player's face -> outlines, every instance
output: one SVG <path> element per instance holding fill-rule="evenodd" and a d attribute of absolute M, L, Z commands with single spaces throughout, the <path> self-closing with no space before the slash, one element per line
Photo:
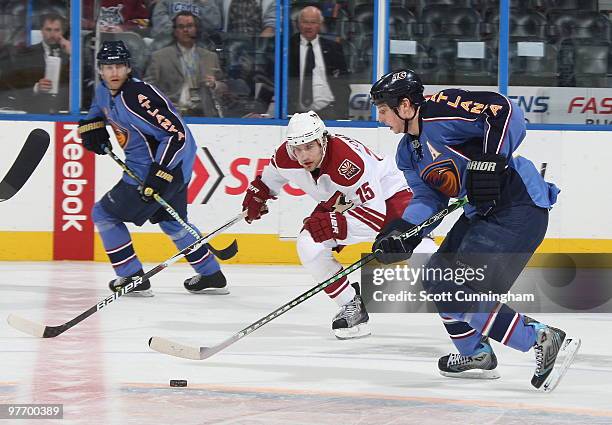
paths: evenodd
<path fill-rule="evenodd" d="M 396 134 L 402 133 L 404 130 L 404 122 L 395 112 L 392 108 L 385 104 L 380 104 L 382 105 L 377 105 L 378 115 L 379 115 L 378 120 L 381 123 L 389 126 L 392 131 Z"/>
<path fill-rule="evenodd" d="M 104 81 L 106 85 L 113 93 L 117 91 L 124 83 L 128 78 L 129 73 L 131 72 L 131 68 L 123 64 L 101 64 L 100 67 L 100 76 Z"/>
<path fill-rule="evenodd" d="M 52 21 L 46 20 L 43 25 L 41 31 L 44 42 L 49 45 L 59 44 L 62 37 L 62 26 L 61 21 L 57 20 Z"/>
<path fill-rule="evenodd" d="M 323 151 L 321 146 L 319 142 L 317 140 L 304 144 L 293 147 L 293 152 L 301 166 L 310 172 L 315 170 L 320 163 L 322 159 Z"/>

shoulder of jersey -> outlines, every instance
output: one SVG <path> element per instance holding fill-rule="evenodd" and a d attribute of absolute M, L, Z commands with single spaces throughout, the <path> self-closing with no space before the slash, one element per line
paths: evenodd
<path fill-rule="evenodd" d="M 275 154 L 273 158 L 273 164 L 276 168 L 285 169 L 302 169 L 302 167 L 297 160 L 290 159 L 287 149 L 287 142 L 285 142 L 275 150 Z"/>
<path fill-rule="evenodd" d="M 170 108 L 168 102 L 160 92 L 153 86 L 145 82 L 138 80 L 128 80 L 122 88 L 121 96 L 125 104 L 130 110 L 138 115 L 142 116 L 148 120 L 152 117 L 144 113 L 147 111 L 155 111 L 159 109 L 164 110 L 169 110 Z"/>
<path fill-rule="evenodd" d="M 449 104 L 449 99 L 451 103 L 459 97 L 465 96 L 466 91 L 459 89 L 444 89 L 430 96 L 426 104 L 426 108 L 421 112 L 420 117 L 425 120 L 433 118 L 449 116 L 461 115 L 466 112 L 468 112 L 456 107 L 459 105 L 453 105 Z"/>
<path fill-rule="evenodd" d="M 152 86 L 142 81 L 138 80 L 131 79 L 126 82 L 122 88 L 121 93 L 125 100 L 132 99 L 138 101 L 138 97 L 144 95 L 148 97 L 155 97 L 159 96 Z"/>
<path fill-rule="evenodd" d="M 365 164 L 363 158 L 354 149 L 350 147 L 348 143 L 340 138 L 332 136 L 328 141 L 326 157 L 323 163 L 323 171 L 330 176 L 333 182 L 339 185 L 348 187 L 357 183 L 362 176 L 365 170 Z"/>

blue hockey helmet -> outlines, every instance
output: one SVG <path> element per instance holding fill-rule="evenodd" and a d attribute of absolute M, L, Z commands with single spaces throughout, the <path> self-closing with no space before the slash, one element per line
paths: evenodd
<path fill-rule="evenodd" d="M 98 64 L 126 64 L 126 66 L 130 66 L 130 60 L 129 62 L 131 56 L 129 51 L 122 40 L 118 40 L 114 41 L 104 41 L 100 49 L 97 54 L 97 58 Z"/>

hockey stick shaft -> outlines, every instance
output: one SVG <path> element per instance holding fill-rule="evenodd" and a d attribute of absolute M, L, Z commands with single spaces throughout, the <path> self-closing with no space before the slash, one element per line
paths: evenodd
<path fill-rule="evenodd" d="M 5 176 L 0 182 L 0 202 L 8 200 L 14 196 L 24 185 L 33 173 L 44 156 L 50 143 L 50 139 L 49 135 L 45 130 L 39 129 L 35 129 L 31 131 L 13 164 Z"/>
<path fill-rule="evenodd" d="M 15 328 L 21 331 L 38 337 L 47 338 L 56 337 L 105 307 L 114 301 L 132 290 L 148 279 L 170 266 L 192 250 L 197 248 L 213 237 L 227 229 L 244 218 L 244 212 L 236 216 L 204 237 L 201 237 L 190 245 L 177 253 L 172 257 L 156 266 L 147 272 L 142 276 L 129 283 L 118 292 L 114 293 L 74 318 L 64 324 L 56 326 L 47 326 L 41 325 L 11 314 L 8 319 L 8 323 Z"/>
<path fill-rule="evenodd" d="M 149 346 L 157 351 L 174 356 L 198 360 L 206 359 L 228 347 L 251 333 L 307 300 L 330 285 L 362 267 L 376 258 L 377 252 L 372 252 L 342 270 L 330 278 L 312 288 L 241 330 L 229 338 L 214 346 L 197 348 L 179 344 L 163 338 L 153 337 L 149 339 Z M 400 237 L 406 239 L 418 234 L 427 227 L 439 221 L 468 202 L 466 198 L 462 198 L 444 208 L 420 224 L 403 233 Z"/>
<path fill-rule="evenodd" d="M 198 239 L 202 236 L 181 218 L 174 208 L 167 203 L 159 194 L 155 193 L 153 195 L 154 200 L 162 206 L 171 217 L 175 220 L 195 238 Z M 123 170 L 128 175 L 141 186 L 145 184 L 110 148 L 105 147 L 105 151 Z M 217 250 L 208 244 L 207 247 L 215 256 L 223 260 L 226 260 L 233 257 L 236 253 L 236 240 L 229 246 L 221 250 Z"/>

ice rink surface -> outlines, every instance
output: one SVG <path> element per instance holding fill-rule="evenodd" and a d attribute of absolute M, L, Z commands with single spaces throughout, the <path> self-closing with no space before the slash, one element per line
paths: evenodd
<path fill-rule="evenodd" d="M 152 351 L 146 343 L 151 336 L 159 336 L 198 346 L 218 343 L 315 284 L 299 266 L 223 266 L 230 283 L 231 295 L 213 296 L 187 294 L 181 283 L 194 272 L 185 264 L 174 265 L 152 279 L 155 298 L 122 298 L 58 337 L 44 340 L 22 334 L 5 323 L 10 312 L 49 325 L 58 325 L 78 315 L 108 295 L 107 282 L 114 276 L 109 265 L 100 263 L 56 262 L 52 263 L 0 262 L 0 403 L 64 403 L 64 420 L 6 420 L 1 423 L 184 425 L 197 424 L 327 424 L 357 425 L 426 424 L 612 424 L 612 342 L 609 335 L 612 315 L 596 314 L 533 315 L 538 319 L 566 330 L 568 334 L 582 338 L 582 347 L 572 368 L 553 394 L 537 393 L 529 383 L 535 364 L 533 352 L 519 353 L 495 343 L 502 379 L 491 381 L 463 380 L 440 377 L 436 360 L 454 349 L 436 314 L 371 314 L 372 337 L 341 342 L 331 334 L 330 324 L 338 306 L 321 293 L 208 360 L 194 361 L 171 357 Z M 169 379 L 187 379 L 187 388 L 169 387 Z"/>

